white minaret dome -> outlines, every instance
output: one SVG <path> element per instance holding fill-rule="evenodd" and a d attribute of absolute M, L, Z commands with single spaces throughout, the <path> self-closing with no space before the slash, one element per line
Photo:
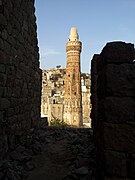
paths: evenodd
<path fill-rule="evenodd" d="M 70 41 L 78 41 L 79 37 L 78 32 L 76 27 L 72 27 L 70 31 L 69 40 Z"/>

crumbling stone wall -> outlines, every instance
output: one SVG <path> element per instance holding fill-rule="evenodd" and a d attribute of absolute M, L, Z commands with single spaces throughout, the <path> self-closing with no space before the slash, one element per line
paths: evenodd
<path fill-rule="evenodd" d="M 97 180 L 102 179 L 110 180 L 111 179 L 116 180 L 135 179 L 135 64 L 133 60 L 135 59 L 135 54 L 134 45 L 129 43 L 129 44 L 122 42 L 111 42 L 106 45 L 103 49 L 100 55 L 96 55 L 93 57 L 92 64 L 92 114 L 94 135 L 95 141 L 97 148 Z"/>
<path fill-rule="evenodd" d="M 0 159 L 3 158 L 6 153 L 9 149 L 14 147 L 17 139 L 23 133 L 24 133 L 31 128 L 37 125 L 40 116 L 41 78 L 41 73 L 39 67 L 39 52 L 37 39 L 36 26 L 36 19 L 34 13 L 34 0 L 0 0 Z"/>

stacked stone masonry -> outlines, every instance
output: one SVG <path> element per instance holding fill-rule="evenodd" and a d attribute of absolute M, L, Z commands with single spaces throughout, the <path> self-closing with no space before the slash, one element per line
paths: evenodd
<path fill-rule="evenodd" d="M 40 108 L 41 86 L 41 73 L 39 67 L 39 52 L 37 39 L 36 24 L 36 19 L 34 13 L 35 10 L 34 5 L 34 0 L 0 0 L 0 155 L 0 159 L 2 159 L 10 148 L 13 148 L 17 140 L 22 133 L 24 133 L 31 128 L 37 125 L 40 115 Z"/>
<path fill-rule="evenodd" d="M 92 111 L 91 115 L 93 122 L 93 126 L 95 142 L 97 147 L 97 166 L 98 164 L 97 173 L 97 180 L 104 180 L 102 179 L 111 180 L 126 180 L 135 179 L 135 62 L 134 64 L 135 54 L 134 45 L 129 43 L 119 42 L 111 42 L 106 45 L 103 49 L 100 55 L 94 55 L 92 62 L 92 82 L 91 89 L 92 95 L 91 99 L 92 103 Z"/>

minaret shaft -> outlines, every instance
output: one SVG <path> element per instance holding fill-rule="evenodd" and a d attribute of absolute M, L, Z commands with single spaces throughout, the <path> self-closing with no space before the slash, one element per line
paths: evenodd
<path fill-rule="evenodd" d="M 82 45 L 82 43 L 78 40 L 78 36 L 77 29 L 75 28 L 71 28 L 71 32 L 69 38 L 69 40 L 66 45 L 67 60 L 66 69 L 65 91 L 64 102 L 64 121 L 71 125 L 79 127 L 82 125 L 82 102 L 81 83 L 81 79 L 80 60 L 80 56 Z"/>

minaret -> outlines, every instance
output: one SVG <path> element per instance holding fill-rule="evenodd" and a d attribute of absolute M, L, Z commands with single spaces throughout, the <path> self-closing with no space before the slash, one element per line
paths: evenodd
<path fill-rule="evenodd" d="M 65 87 L 64 106 L 64 121 L 69 124 L 75 126 L 80 127 L 82 124 L 82 100 L 81 85 L 81 81 L 80 62 L 80 56 L 82 45 L 82 44 L 79 40 L 79 38 L 77 30 L 75 27 L 72 27 L 71 29 L 69 38 L 67 43 L 66 46 L 67 59 L 66 64 L 66 72 Z"/>

